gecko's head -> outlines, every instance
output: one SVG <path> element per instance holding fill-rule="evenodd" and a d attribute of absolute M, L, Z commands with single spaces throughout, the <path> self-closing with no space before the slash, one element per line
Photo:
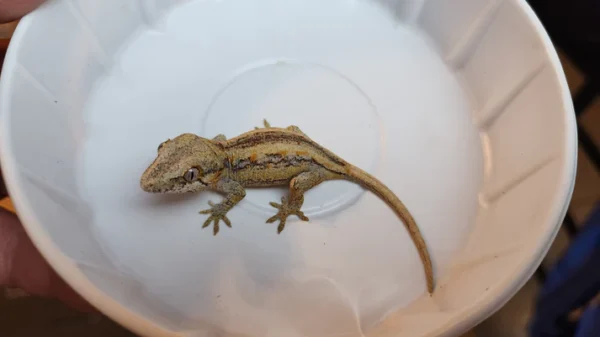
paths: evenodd
<path fill-rule="evenodd" d="M 151 165 L 146 169 L 141 178 L 140 185 L 144 191 L 152 193 L 175 193 L 196 192 L 204 190 L 218 181 L 225 168 L 225 156 L 218 146 L 209 140 L 192 134 L 183 134 L 173 139 L 159 144 L 157 157 Z"/>

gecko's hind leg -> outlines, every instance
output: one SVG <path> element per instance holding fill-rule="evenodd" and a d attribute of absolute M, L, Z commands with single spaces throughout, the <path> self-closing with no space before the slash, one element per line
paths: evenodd
<path fill-rule="evenodd" d="M 263 122 L 264 128 L 271 128 L 271 126 L 269 122 L 265 119 L 263 119 Z M 260 129 L 259 127 L 255 127 L 256 130 Z"/>
<path fill-rule="evenodd" d="M 277 214 L 266 221 L 268 223 L 272 223 L 279 220 L 278 233 L 281 233 L 285 227 L 287 218 L 291 215 L 295 215 L 303 221 L 310 221 L 301 210 L 304 200 L 304 193 L 324 181 L 326 174 L 321 170 L 316 170 L 302 173 L 292 179 L 289 186 L 289 197 L 282 197 L 281 204 L 273 202 L 270 203 L 271 206 L 279 210 Z"/>

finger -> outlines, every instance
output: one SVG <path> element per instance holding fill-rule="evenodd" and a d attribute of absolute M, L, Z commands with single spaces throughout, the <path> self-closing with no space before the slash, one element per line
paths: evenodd
<path fill-rule="evenodd" d="M 266 220 L 266 223 L 272 223 L 279 219 L 278 215 L 276 215 Z"/>
<path fill-rule="evenodd" d="M 23 240 L 26 235 L 23 230 L 17 216 L 5 210 L 0 208 L 0 286 L 5 285 L 10 285 L 11 281 L 11 274 L 13 271 L 13 265 L 15 258 L 16 250 L 21 240 Z"/>
<path fill-rule="evenodd" d="M 4 285 L 17 287 L 32 295 L 59 299 L 68 305 L 81 311 L 92 312 L 97 311 L 61 279 L 40 254 L 24 231 L 17 217 L 6 210 L 0 209 L 0 286 Z"/>
<path fill-rule="evenodd" d="M 5 23 L 17 20 L 35 9 L 46 0 L 20 0 L 18 1 L 14 0 L 12 1 L 0 1 L 0 23 Z"/>
<path fill-rule="evenodd" d="M 277 203 L 273 202 L 268 203 L 273 207 L 279 209 L 281 208 L 281 205 Z"/>
<path fill-rule="evenodd" d="M 53 272 L 53 276 L 51 276 L 52 284 L 53 284 L 50 289 L 50 293 L 55 295 L 52 297 L 54 297 L 71 307 L 79 311 L 88 313 L 97 312 L 97 310 L 64 282 L 57 274 Z"/>
<path fill-rule="evenodd" d="M 212 216 L 208 218 L 204 223 L 202 227 L 203 228 L 205 228 L 209 226 L 211 222 L 213 217 Z"/>
<path fill-rule="evenodd" d="M 0 199 L 4 198 L 8 196 L 8 194 L 4 181 L 2 172 L 0 169 Z"/>

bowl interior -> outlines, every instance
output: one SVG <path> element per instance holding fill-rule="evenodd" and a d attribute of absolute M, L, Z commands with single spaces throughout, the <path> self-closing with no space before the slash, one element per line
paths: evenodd
<path fill-rule="evenodd" d="M 575 158 L 574 125 L 568 92 L 555 51 L 528 7 L 520 1 L 472 0 L 380 1 L 193 1 L 76 0 L 50 2 L 22 21 L 15 35 L 2 73 L 2 162 L 10 192 L 30 235 L 48 260 L 72 286 L 111 317 L 144 335 L 190 335 L 303 336 L 307 335 L 436 336 L 464 331 L 489 315 L 516 292 L 537 266 L 555 235 L 572 190 Z M 261 125 L 263 117 L 275 126 L 297 125 L 314 140 L 384 181 L 405 203 L 417 221 L 430 248 L 436 272 L 436 291 L 426 296 L 422 266 L 409 235 L 390 209 L 373 194 L 345 181 L 327 182 L 306 193 L 304 211 L 312 220 L 307 223 L 291 218 L 280 236 L 265 220 L 275 213 L 267 204 L 285 195 L 286 189 L 252 189 L 230 215 L 234 228 L 223 227 L 217 237 L 201 226 L 205 219 L 197 212 L 222 197 L 210 192 L 187 196 L 149 196 L 139 188 L 140 175 L 155 157 L 157 145 L 186 131 L 211 138 L 222 132 L 229 138 Z"/>

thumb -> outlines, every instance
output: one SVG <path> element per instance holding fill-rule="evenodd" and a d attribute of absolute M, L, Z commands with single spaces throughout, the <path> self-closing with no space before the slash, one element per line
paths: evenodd
<path fill-rule="evenodd" d="M 78 310 L 89 312 L 94 311 L 93 307 L 90 305 L 66 284 L 47 263 L 35 247 L 23 229 L 17 217 L 4 209 L 0 209 L 0 285 L 13 286 L 20 288 L 29 294 L 51 298 L 55 298 Z"/>
<path fill-rule="evenodd" d="M 5 23 L 17 20 L 35 9 L 46 0 L 0 0 L 0 23 Z"/>

